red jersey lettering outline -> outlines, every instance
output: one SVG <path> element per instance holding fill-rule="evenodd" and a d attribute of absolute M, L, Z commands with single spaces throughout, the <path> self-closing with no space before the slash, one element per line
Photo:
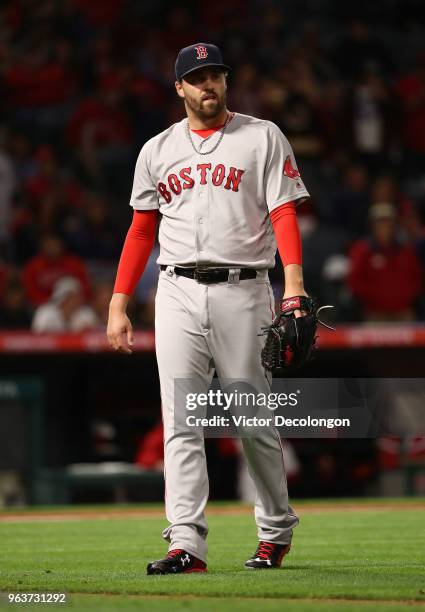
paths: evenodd
<path fill-rule="evenodd" d="M 218 164 L 215 168 L 212 174 L 212 182 L 214 186 L 220 186 L 222 183 L 224 179 L 225 175 L 225 168 L 223 164 Z"/>
<path fill-rule="evenodd" d="M 211 163 L 204 163 L 202 164 L 198 164 L 196 169 L 201 171 L 201 179 L 200 183 L 201 185 L 205 185 L 206 183 L 206 170 L 209 169 L 210 171 L 211 167 Z"/>
<path fill-rule="evenodd" d="M 170 190 L 174 192 L 177 195 L 181 193 L 182 189 L 182 187 L 180 182 L 176 175 L 177 174 L 170 174 L 168 177 L 168 183 Z"/>
<path fill-rule="evenodd" d="M 197 164 L 196 169 L 199 174 L 199 185 L 205 185 L 209 182 L 215 187 L 223 187 L 229 191 L 238 192 L 242 177 L 245 171 L 232 166 L 227 170 L 225 165 L 220 163 L 213 167 L 210 162 L 209 163 Z M 162 196 L 167 204 L 171 202 L 173 194 L 180 195 L 183 190 L 192 189 L 197 181 L 191 175 L 192 171 L 192 167 L 184 167 L 179 170 L 171 173 L 167 175 L 165 182 L 159 182 L 157 186 L 157 190 L 160 196 Z"/>
<path fill-rule="evenodd" d="M 230 190 L 237 192 L 242 176 L 245 171 L 241 169 L 237 169 L 234 167 L 230 167 L 229 172 L 226 183 L 224 186 L 225 189 Z"/>
<path fill-rule="evenodd" d="M 163 182 L 159 182 L 158 185 L 157 189 L 160 194 L 164 199 L 166 203 L 170 203 L 172 198 L 172 197 L 166 186 Z"/>
<path fill-rule="evenodd" d="M 183 179 L 184 183 L 183 185 L 183 189 L 189 189 L 193 188 L 194 184 L 195 183 L 193 178 L 189 176 L 191 173 L 191 167 L 185 167 L 180 170 L 179 175 L 181 179 Z"/>

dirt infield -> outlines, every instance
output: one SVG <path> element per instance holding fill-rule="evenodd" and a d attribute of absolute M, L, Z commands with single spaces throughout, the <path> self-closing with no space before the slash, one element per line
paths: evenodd
<path fill-rule="evenodd" d="M 160 508 L 156 509 L 140 507 L 110 510 L 92 508 L 88 509 L 67 508 L 63 510 L 17 511 L 7 511 L 0 512 L 0 523 L 41 522 L 66 522 L 90 520 L 145 519 L 149 518 L 156 519 L 164 518 L 164 510 Z M 408 509 L 412 510 L 425 511 L 425 501 L 410 501 L 391 501 L 379 503 L 375 502 L 326 503 L 326 502 L 302 504 L 298 507 L 294 504 L 298 515 L 321 514 L 347 512 L 355 513 L 368 512 L 387 512 Z M 250 514 L 252 510 L 251 505 L 240 505 L 236 504 L 222 507 L 207 507 L 207 516 L 233 516 Z"/>

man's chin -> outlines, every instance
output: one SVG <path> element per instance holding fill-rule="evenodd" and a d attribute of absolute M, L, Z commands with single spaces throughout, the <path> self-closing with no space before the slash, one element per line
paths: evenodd
<path fill-rule="evenodd" d="M 204 104 L 202 106 L 200 110 L 201 115 L 206 118 L 210 119 L 215 117 L 219 115 L 222 111 L 224 107 L 218 103 L 214 101 L 214 104 L 210 102 L 208 105 Z"/>

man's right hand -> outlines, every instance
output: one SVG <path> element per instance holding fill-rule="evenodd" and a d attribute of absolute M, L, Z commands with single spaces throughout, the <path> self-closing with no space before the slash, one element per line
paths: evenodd
<path fill-rule="evenodd" d="M 110 347 L 117 351 L 129 354 L 132 354 L 133 336 L 133 331 L 131 322 L 126 313 L 126 308 L 130 297 L 125 294 L 116 293 L 112 297 L 109 309 L 109 313 L 107 329 L 107 335 Z"/>

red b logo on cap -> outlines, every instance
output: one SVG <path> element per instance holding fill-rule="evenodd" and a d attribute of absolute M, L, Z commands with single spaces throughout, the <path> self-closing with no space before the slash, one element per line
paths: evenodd
<path fill-rule="evenodd" d="M 207 58 L 208 54 L 206 47 L 202 45 L 198 45 L 200 46 L 196 46 L 195 48 L 197 52 L 197 58 L 198 60 Z"/>

